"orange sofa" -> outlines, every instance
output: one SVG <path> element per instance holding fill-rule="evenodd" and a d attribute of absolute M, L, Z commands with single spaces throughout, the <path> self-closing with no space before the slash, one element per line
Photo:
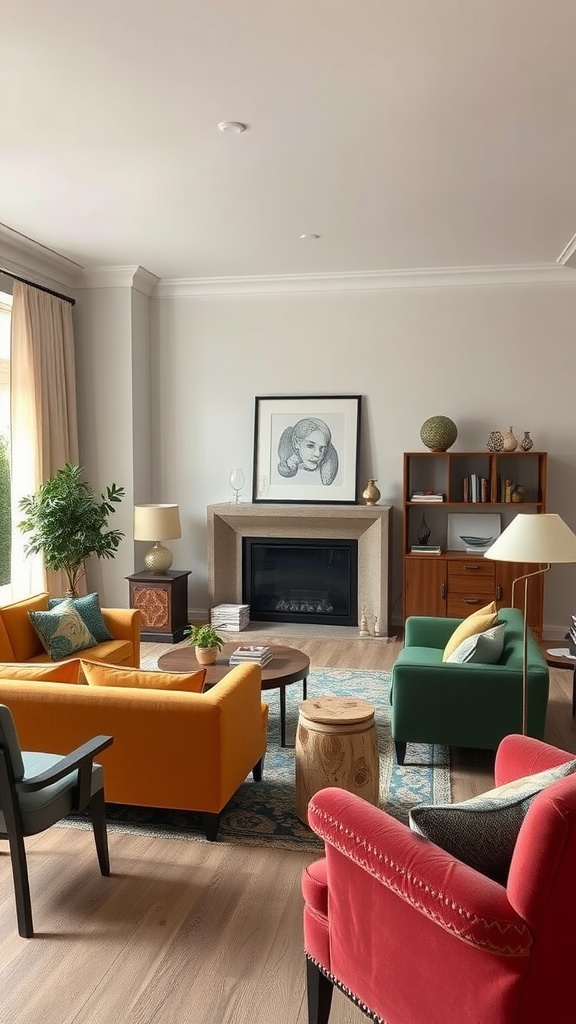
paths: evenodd
<path fill-rule="evenodd" d="M 268 706 L 261 701 L 261 668 L 251 663 L 234 667 L 223 679 L 205 693 L 105 686 L 0 678 L 0 702 L 11 709 L 23 749 L 66 753 L 97 734 L 112 735 L 115 743 L 98 757 L 105 770 L 105 790 L 107 802 L 200 811 L 207 838 L 216 839 L 220 812 L 251 770 L 258 782 L 267 743 Z"/>
<path fill-rule="evenodd" d="M 0 607 L 0 662 L 51 662 L 51 657 L 44 649 L 38 636 L 28 616 L 28 611 L 47 611 L 49 594 L 44 592 L 27 599 Z M 79 653 L 71 654 L 69 658 L 78 658 L 81 654 L 92 660 L 137 667 L 140 665 L 140 635 L 141 613 L 139 609 L 106 609 L 101 609 L 104 622 L 115 639 L 102 642 Z"/>

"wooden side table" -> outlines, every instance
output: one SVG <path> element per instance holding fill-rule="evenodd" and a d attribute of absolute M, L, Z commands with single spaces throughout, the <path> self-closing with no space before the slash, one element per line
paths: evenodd
<path fill-rule="evenodd" d="M 361 699 L 326 696 L 305 700 L 300 704 L 295 753 L 296 795 L 296 810 L 299 818 L 307 824 L 308 802 L 315 793 L 326 787 L 336 786 L 358 795 L 377 806 L 379 801 L 379 757 L 373 705 Z"/>
<path fill-rule="evenodd" d="M 187 602 L 187 581 L 190 571 L 170 570 L 161 574 L 144 571 L 128 576 L 130 595 L 130 607 L 140 609 L 142 614 L 141 629 L 141 637 L 142 641 L 176 643 L 183 639 L 185 629 L 188 627 Z"/>

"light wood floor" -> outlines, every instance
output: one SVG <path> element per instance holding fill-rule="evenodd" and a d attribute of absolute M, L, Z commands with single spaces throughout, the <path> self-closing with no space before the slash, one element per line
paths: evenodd
<path fill-rule="evenodd" d="M 105 880 L 99 873 L 91 833 L 56 828 L 27 842 L 36 938 L 27 941 L 17 935 L 9 861 L 5 843 L 0 843 L 0 1014 L 1 1024 L 116 1024 L 306 1024 L 301 923 L 300 875 L 311 854 L 110 834 L 112 876 Z M 295 640 L 292 645 L 307 651 L 313 665 L 391 670 L 400 643 L 371 640 Z M 576 728 L 571 717 L 571 672 L 553 669 L 547 740 L 576 754 Z M 463 799 L 492 785 L 491 756 L 453 751 L 453 799 Z M 361 1024 L 367 1018 L 340 994 L 335 993 L 331 1024 Z M 146 654 L 165 652 L 166 646 L 147 644 Z"/>

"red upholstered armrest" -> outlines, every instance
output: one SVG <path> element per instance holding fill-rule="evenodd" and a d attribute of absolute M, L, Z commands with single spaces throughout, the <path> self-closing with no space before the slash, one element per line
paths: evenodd
<path fill-rule="evenodd" d="M 573 760 L 574 755 L 531 737 L 516 734 L 512 734 L 503 738 L 498 747 L 495 762 L 495 785 L 500 786 L 517 779 L 549 769 Z"/>
<path fill-rule="evenodd" d="M 331 935 L 339 934 L 334 914 L 349 912 L 345 890 L 349 891 L 359 880 L 358 871 L 350 868 L 351 863 L 367 875 L 357 896 L 360 919 L 370 905 L 375 917 L 394 934 L 393 918 L 398 918 L 398 928 L 395 940 L 399 947 L 402 932 L 401 917 L 410 929 L 419 927 L 417 919 L 422 915 L 439 928 L 434 940 L 448 958 L 454 951 L 453 936 L 472 947 L 509 957 L 527 957 L 531 944 L 531 935 L 524 922 L 509 904 L 505 888 L 485 877 L 418 835 L 389 815 L 356 796 L 340 789 L 330 788 L 315 794 L 309 805 L 308 814 L 310 826 L 326 842 Z M 352 944 L 353 919 L 349 917 L 344 926 Z M 406 957 L 410 950 L 398 948 L 398 955 Z M 373 934 L 377 946 L 380 938 Z"/>

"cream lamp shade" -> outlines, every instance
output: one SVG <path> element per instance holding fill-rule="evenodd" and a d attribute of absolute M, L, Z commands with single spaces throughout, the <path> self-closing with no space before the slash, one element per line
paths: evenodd
<path fill-rule="evenodd" d="M 576 562 L 576 536 L 558 514 L 518 514 L 483 556 L 490 559 L 513 562 L 558 564 Z"/>
<path fill-rule="evenodd" d="M 534 514 L 518 514 L 506 528 L 484 555 L 488 559 L 517 563 L 533 563 L 538 566 L 534 571 L 517 577 L 512 583 L 511 602 L 514 607 L 514 591 L 516 583 L 524 581 L 523 665 L 522 686 L 522 731 L 525 736 L 528 732 L 527 700 L 528 696 L 527 677 L 527 632 L 528 592 L 529 580 L 533 577 L 549 571 L 553 564 L 576 563 L 576 536 L 558 514 Z"/>
<path fill-rule="evenodd" d="M 155 541 L 154 545 L 146 552 L 145 561 L 147 569 L 151 572 L 159 574 L 167 572 L 172 564 L 173 557 L 171 550 L 160 543 L 161 541 L 181 538 L 181 530 L 179 506 L 175 504 L 148 504 L 134 507 L 134 539 L 141 541 Z"/>

